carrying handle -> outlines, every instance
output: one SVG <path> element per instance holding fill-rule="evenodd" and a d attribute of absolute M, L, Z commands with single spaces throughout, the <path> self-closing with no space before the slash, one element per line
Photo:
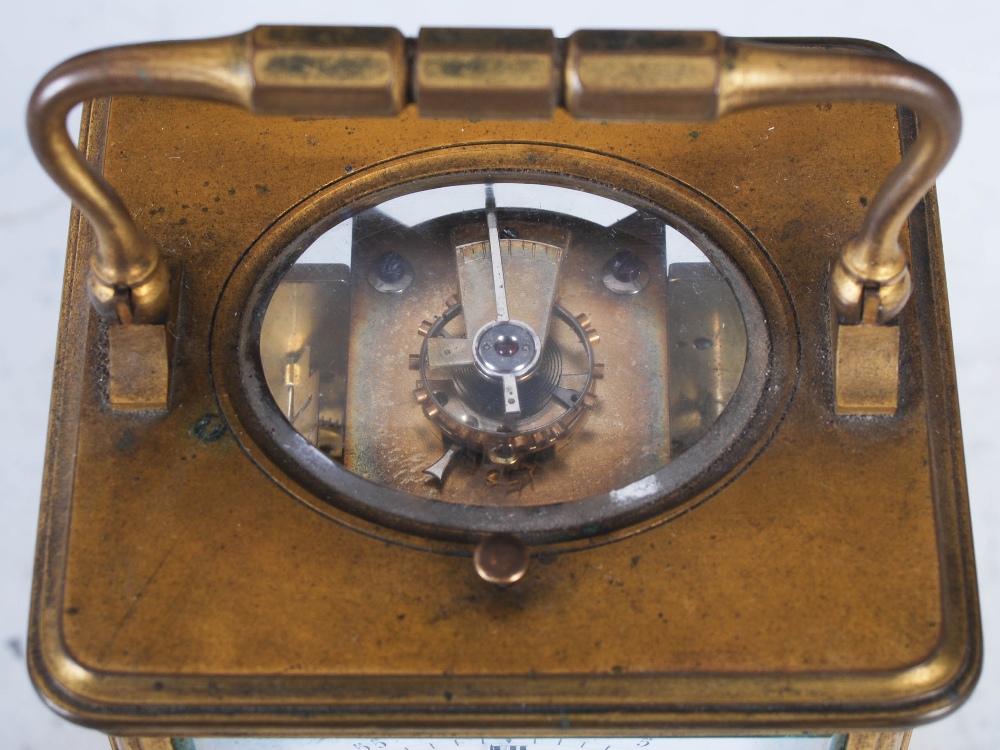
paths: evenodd
<path fill-rule="evenodd" d="M 417 40 L 407 40 L 395 29 L 371 28 L 264 26 L 240 35 L 207 40 L 123 46 L 83 54 L 56 67 L 36 87 L 28 112 L 29 136 L 39 161 L 96 228 L 98 242 L 91 259 L 88 290 L 96 309 L 112 323 L 153 323 L 163 321 L 169 305 L 169 273 L 155 244 L 141 233 L 118 195 L 78 152 L 66 131 L 66 115 L 76 103 L 99 96 L 126 95 L 184 96 L 231 103 L 258 113 L 336 117 L 392 117 L 413 101 L 425 117 L 546 119 L 561 105 L 576 118 L 627 121 L 706 121 L 737 110 L 770 105 L 838 101 L 887 101 L 910 108 L 919 116 L 920 134 L 872 200 L 859 232 L 842 248 L 831 272 L 831 297 L 843 323 L 861 323 L 864 300 L 877 301 L 876 323 L 890 322 L 904 306 L 912 290 L 909 268 L 898 238 L 910 212 L 922 198 L 955 149 L 961 128 L 960 110 L 954 94 L 942 80 L 924 68 L 895 57 L 842 49 L 802 47 L 729 39 L 712 32 L 582 31 L 562 40 L 543 30 L 424 29 Z"/>

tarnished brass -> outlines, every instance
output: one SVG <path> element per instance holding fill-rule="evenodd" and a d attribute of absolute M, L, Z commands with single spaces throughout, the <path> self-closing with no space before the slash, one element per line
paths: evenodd
<path fill-rule="evenodd" d="M 396 29 L 382 28 L 261 26 L 253 30 L 247 43 L 253 84 L 251 110 L 260 113 L 315 115 L 365 114 L 369 116 L 395 116 L 406 102 L 405 39 Z"/>
<path fill-rule="evenodd" d="M 835 349 L 835 408 L 837 414 L 894 414 L 897 408 L 897 401 L 899 370 L 899 327 L 867 325 L 848 326 L 838 325 L 835 329 L 836 342 Z"/>
<path fill-rule="evenodd" d="M 832 274 L 831 293 L 838 310 L 848 323 L 860 321 L 862 296 L 866 287 L 879 291 L 878 323 L 893 320 L 910 296 L 911 283 L 905 255 L 897 241 L 907 216 L 931 185 L 954 151 L 961 128 L 959 105 L 950 89 L 934 74 L 898 58 L 855 52 L 830 54 L 825 50 L 785 47 L 724 38 L 709 32 L 577 32 L 568 41 L 565 103 L 570 112 L 580 117 L 634 120 L 705 120 L 750 107 L 801 102 L 888 100 L 912 108 L 920 118 L 923 130 L 897 171 L 890 176 L 873 200 L 861 230 L 843 247 Z"/>
<path fill-rule="evenodd" d="M 100 314 L 110 321 L 121 322 L 115 300 L 119 289 L 128 290 L 130 313 L 136 323 L 161 323 L 169 307 L 169 271 L 160 257 L 160 249 L 138 230 L 126 206 L 99 173 L 82 159 L 66 132 L 65 119 L 72 106 L 94 97 L 131 94 L 192 97 L 232 103 L 258 112 L 324 116 L 383 116 L 396 114 L 404 103 L 405 69 L 403 39 L 397 31 L 384 29 L 260 27 L 252 31 L 225 38 L 188 42 L 166 42 L 106 49 L 80 55 L 53 69 L 36 87 L 29 106 L 28 129 L 34 151 L 52 178 L 62 187 L 95 228 L 98 237 L 87 282 L 92 301 Z"/>
<path fill-rule="evenodd" d="M 568 39 L 565 73 L 565 102 L 568 110 L 580 118 L 632 121 L 675 120 L 693 122 L 713 120 L 719 115 L 720 80 L 723 63 L 723 37 L 713 32 L 642 31 L 626 32 L 578 31 Z"/>
<path fill-rule="evenodd" d="M 828 276 L 831 254 L 857 236 L 869 207 L 881 223 L 918 192 L 875 198 L 886 179 L 899 186 L 900 147 L 939 167 L 958 121 L 927 112 L 917 142 L 914 117 L 890 104 L 833 102 L 741 111 L 707 124 L 588 122 L 557 109 L 549 121 L 427 120 L 406 105 L 397 119 L 272 117 L 264 129 L 253 115 L 223 104 L 118 95 L 86 105 L 84 151 L 107 182 L 98 190 L 49 121 L 35 136 L 55 173 L 69 165 L 80 208 L 96 217 L 102 242 L 131 233 L 151 239 L 125 250 L 100 250 L 79 209 L 73 215 L 55 378 L 28 651 L 32 678 L 48 702 L 80 722 L 121 734 L 471 734 L 495 730 L 566 734 L 824 731 L 911 726 L 951 709 L 970 693 L 980 670 L 982 648 L 941 249 L 933 193 L 917 205 L 898 239 L 912 259 L 913 299 L 897 316 L 903 367 L 895 416 L 871 420 L 835 418 Z M 266 289 L 318 232 L 406 183 L 491 173 L 580 180 L 667 209 L 683 190 L 692 196 L 681 223 L 688 232 L 736 238 L 727 261 L 758 297 L 766 325 L 747 332 L 748 354 L 763 358 L 761 391 L 750 430 L 733 429 L 731 450 L 689 484 L 664 497 L 664 512 L 640 517 L 529 545 L 531 574 L 507 589 L 484 583 L 470 565 L 479 538 L 395 527 L 361 514 L 279 450 L 249 402 L 273 400 L 264 380 L 242 379 L 238 357 Z M 189 270 L 177 333 L 172 408 L 157 418 L 107 409 L 106 319 L 92 308 L 86 293 L 91 257 L 111 267 L 113 284 L 142 283 L 152 262 L 139 247 L 171 249 Z M 738 70 L 784 52 L 803 61 L 838 60 L 860 80 L 865 70 L 912 71 L 899 60 L 835 46 L 831 50 L 724 43 Z M 248 107 L 249 98 L 232 95 L 244 41 L 170 48 L 201 60 L 199 89 Z M 86 83 L 96 60 L 142 59 L 154 80 L 164 67 L 134 50 L 85 58 L 47 80 L 36 116 L 68 106 L 53 83 L 75 69 Z M 414 374 L 406 369 L 411 346 L 398 361 L 411 407 Z M 416 324 L 444 307 L 414 316 L 405 336 L 418 341 Z M 121 71 L 122 89 L 150 93 Z M 377 495 L 380 489 L 350 474 L 345 480 Z M 818 82 L 809 95 L 832 102 Z M 298 435 L 293 450 L 314 450 Z M 71 96 L 92 94 L 83 82 Z"/>
<path fill-rule="evenodd" d="M 866 289 L 878 294 L 877 324 L 893 320 L 911 295 L 911 276 L 899 236 L 906 218 L 953 153 L 961 127 L 960 111 L 952 91 L 932 73 L 900 59 L 884 55 L 778 46 L 724 38 L 712 32 L 577 32 L 559 46 L 549 30 L 423 29 L 416 44 L 415 63 L 408 65 L 403 37 L 392 29 L 370 28 L 268 26 L 223 39 L 123 47 L 82 55 L 54 69 L 37 87 L 29 111 L 30 138 L 41 162 L 96 227 L 98 239 L 87 284 L 93 303 L 112 322 L 160 322 L 168 306 L 169 275 L 154 244 L 137 229 L 125 205 L 101 177 L 88 168 L 67 138 L 64 125 L 70 107 L 89 96 L 132 93 L 198 97 L 239 104 L 256 112 L 313 115 L 392 116 L 407 102 L 408 66 L 412 68 L 412 95 L 424 117 L 549 118 L 559 102 L 577 117 L 626 121 L 702 121 L 750 107 L 801 102 L 886 100 L 910 107 L 921 118 L 921 135 L 874 197 L 859 231 L 845 242 L 829 276 L 832 299 L 843 323 L 859 323 Z M 836 370 L 860 375 L 868 369 L 860 362 Z M 123 292 L 127 300 L 127 319 L 121 318 Z M 847 362 L 855 348 L 839 349 Z M 855 391 L 855 383 L 836 386 Z M 861 387 L 885 391 L 873 383 Z"/>
<path fill-rule="evenodd" d="M 559 75 L 556 41 L 551 31 L 524 29 L 513 30 L 493 29 L 433 29 L 421 29 L 417 44 L 413 73 L 414 98 L 423 117 L 530 119 L 549 119 L 559 102 Z"/>
<path fill-rule="evenodd" d="M 109 357 L 109 380 L 108 391 L 110 404 L 113 409 L 123 411 L 166 411 L 169 403 L 169 364 L 166 325 L 138 325 L 112 326 L 108 329 Z"/>
<path fill-rule="evenodd" d="M 876 289 L 879 301 L 877 321 L 883 324 L 893 319 L 906 303 L 912 290 L 906 255 L 898 241 L 909 214 L 931 186 L 955 150 L 961 130 L 961 113 L 952 89 L 933 73 L 894 56 L 852 53 L 829 58 L 822 51 L 798 48 L 787 49 L 750 42 L 728 40 L 719 92 L 720 114 L 752 107 L 795 102 L 890 101 L 912 109 L 919 119 L 921 133 L 872 199 L 860 230 L 843 245 L 829 278 L 833 303 L 846 323 L 860 322 L 865 289 Z"/>
<path fill-rule="evenodd" d="M 841 325 L 835 318 L 832 322 L 835 376 L 835 410 L 837 414 L 850 415 L 894 414 L 898 404 L 900 331 L 897 326 L 875 324 L 879 305 L 875 292 L 869 291 L 865 306 L 865 318 L 859 325 Z"/>
<path fill-rule="evenodd" d="M 413 94 L 425 117 L 549 118 L 556 103 L 563 100 L 571 114 L 586 118 L 699 121 L 750 107 L 805 102 L 888 100 L 912 108 L 921 119 L 922 132 L 898 170 L 892 173 L 873 199 L 861 231 L 846 243 L 833 270 L 831 289 L 836 307 L 848 322 L 858 322 L 864 288 L 878 290 L 880 324 L 895 318 L 910 295 L 910 274 L 898 238 L 906 218 L 953 153 L 961 127 L 960 109 L 951 90 L 935 75 L 911 63 L 887 55 L 787 47 L 728 39 L 706 32 L 578 32 L 568 39 L 562 96 L 556 83 L 557 52 L 551 32 L 538 30 L 471 30 L 425 29 L 418 40 Z M 117 317 L 113 304 L 115 288 L 128 288 L 136 322 L 156 322 L 166 311 L 167 282 L 155 248 L 139 233 L 120 200 L 79 157 L 64 131 L 65 117 L 71 107 L 89 96 L 133 93 L 197 97 L 235 103 L 260 112 L 317 115 L 385 116 L 397 113 L 404 102 L 402 85 L 406 78 L 402 38 L 390 29 L 260 27 L 248 33 L 216 40 L 152 44 L 104 50 L 75 58 L 50 72 L 35 91 L 28 116 L 33 145 L 44 166 L 94 224 L 99 236 L 89 286 L 94 303 L 109 320 Z"/>

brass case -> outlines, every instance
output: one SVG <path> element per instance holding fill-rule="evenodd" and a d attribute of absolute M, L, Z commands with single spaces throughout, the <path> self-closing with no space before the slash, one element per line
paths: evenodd
<path fill-rule="evenodd" d="M 830 260 L 858 227 L 867 203 L 916 132 L 912 115 L 882 104 L 799 105 L 741 112 L 707 125 L 579 122 L 557 109 L 551 121 L 421 120 L 412 105 L 393 119 L 310 119 L 251 115 L 230 106 L 153 98 L 96 100 L 84 112 L 83 146 L 150 237 L 183 267 L 168 412 L 114 412 L 107 402 L 107 328 L 86 297 L 86 275 L 94 237 L 78 212 L 73 212 L 63 297 L 30 628 L 29 662 L 33 680 L 50 705 L 74 720 L 115 734 L 458 735 L 497 731 L 559 735 L 811 732 L 912 725 L 941 715 L 968 696 L 980 671 L 982 647 L 944 271 L 934 192 L 912 213 L 907 233 L 915 296 L 899 317 L 899 408 L 893 416 L 835 415 L 828 273 Z M 253 446 L 228 362 L 253 286 L 246 268 L 268 268 L 278 218 L 317 205 L 355 205 L 408 176 L 497 170 L 531 175 L 556 172 L 615 186 L 652 203 L 679 184 L 700 193 L 726 221 L 744 227 L 760 245 L 733 263 L 748 277 L 772 280 L 761 294 L 772 336 L 761 427 L 739 460 L 694 490 L 675 511 L 577 542 L 539 545 L 525 580 L 507 589 L 485 584 L 472 570 L 472 544 L 400 532 L 347 513 L 298 481 L 288 468 Z"/>

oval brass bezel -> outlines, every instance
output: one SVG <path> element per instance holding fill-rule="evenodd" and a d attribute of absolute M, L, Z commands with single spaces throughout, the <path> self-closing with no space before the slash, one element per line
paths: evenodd
<path fill-rule="evenodd" d="M 798 376 L 799 332 L 787 289 L 766 252 L 747 229 L 711 199 L 672 177 L 606 154 L 551 144 L 505 142 L 446 147 L 401 156 L 332 183 L 288 210 L 242 256 L 223 289 L 212 323 L 210 357 L 217 398 L 236 438 L 253 461 L 287 492 L 323 515 L 356 529 L 407 544 L 441 549 L 440 541 L 473 543 L 488 534 L 515 534 L 531 545 L 590 546 L 660 524 L 696 506 L 734 480 L 770 439 L 787 407 Z M 343 219 L 406 191 L 485 180 L 537 181 L 596 192 L 654 213 L 696 242 L 724 274 L 734 292 L 747 327 L 748 350 L 743 376 L 730 402 L 714 426 L 697 443 L 660 470 L 622 489 L 566 502 L 507 509 L 500 515 L 491 507 L 438 502 L 370 482 L 331 460 L 295 431 L 280 412 L 264 380 L 259 354 L 260 330 L 267 304 L 279 280 L 314 239 Z"/>

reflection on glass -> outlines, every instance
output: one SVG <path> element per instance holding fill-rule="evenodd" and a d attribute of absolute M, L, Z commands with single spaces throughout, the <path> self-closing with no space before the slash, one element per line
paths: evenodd
<path fill-rule="evenodd" d="M 274 401 L 296 430 L 327 456 L 367 479 L 425 498 L 474 505 L 536 505 L 590 496 L 624 487 L 663 468 L 702 437 L 723 413 L 739 382 L 746 357 L 746 327 L 729 283 L 699 248 L 660 217 L 604 196 L 556 185 L 497 183 L 415 190 L 358 213 L 322 235 L 279 282 L 267 308 L 261 335 L 261 364 Z"/>

